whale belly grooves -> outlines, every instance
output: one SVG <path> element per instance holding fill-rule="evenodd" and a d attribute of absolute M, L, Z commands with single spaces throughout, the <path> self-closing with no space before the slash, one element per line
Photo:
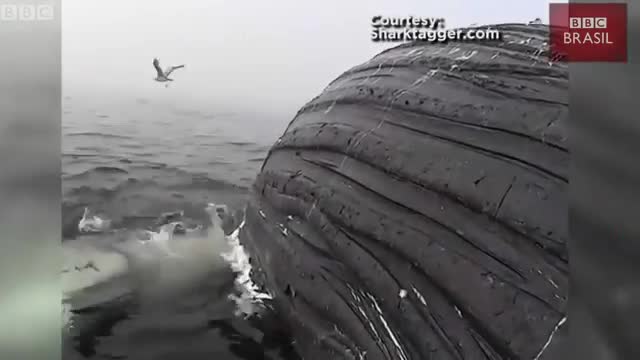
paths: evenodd
<path fill-rule="evenodd" d="M 568 147 L 567 143 L 568 75 L 566 64 L 548 63 L 548 26 L 507 24 L 491 26 L 503 32 L 502 41 L 439 44 L 429 43 L 407 43 L 382 52 L 369 61 L 345 72 L 299 111 L 269 153 L 256 180 L 240 238 L 252 256 L 254 279 L 270 289 L 276 311 L 294 336 L 296 349 L 304 359 L 543 359 L 565 321 L 568 287 L 567 225 Z"/>

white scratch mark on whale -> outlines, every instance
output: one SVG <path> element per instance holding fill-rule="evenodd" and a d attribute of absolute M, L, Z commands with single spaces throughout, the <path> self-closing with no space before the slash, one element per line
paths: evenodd
<path fill-rule="evenodd" d="M 421 303 L 426 307 L 428 307 L 428 305 L 425 299 L 422 295 L 416 288 L 412 286 L 412 289 L 414 293 L 418 298 Z"/>
<path fill-rule="evenodd" d="M 401 359 L 408 360 L 408 359 L 400 343 L 396 337 L 393 331 L 392 331 L 383 315 L 382 311 L 378 304 L 376 300 L 372 295 L 367 293 L 366 294 L 372 302 L 379 314 L 379 317 L 382 323 L 394 344 L 396 346 L 397 352 Z"/>
<path fill-rule="evenodd" d="M 551 333 L 545 344 L 543 346 L 539 352 L 533 360 L 538 360 L 550 344 L 552 340 L 553 337 L 561 326 L 565 323 L 567 318 L 566 319 L 566 316 L 560 320 Z"/>

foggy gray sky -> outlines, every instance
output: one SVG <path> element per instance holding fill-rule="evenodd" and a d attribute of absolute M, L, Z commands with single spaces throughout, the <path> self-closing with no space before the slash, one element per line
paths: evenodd
<path fill-rule="evenodd" d="M 320 92 L 328 83 L 345 70 L 367 60 L 382 49 L 394 45 L 387 43 L 377 44 L 370 41 L 370 18 L 375 15 L 445 17 L 447 27 L 506 22 L 526 22 L 538 17 L 548 22 L 548 0 L 325 0 L 319 1 L 297 0 L 173 0 L 66 0 L 62 3 L 63 29 L 63 81 L 65 94 L 72 96 L 82 94 L 110 94 L 135 98 L 163 99 L 186 104 L 205 103 L 231 109 L 291 113 Z M 167 89 L 152 80 L 155 75 L 151 62 L 156 55 L 164 66 L 185 62 L 186 68 L 175 72 L 175 82 Z"/>

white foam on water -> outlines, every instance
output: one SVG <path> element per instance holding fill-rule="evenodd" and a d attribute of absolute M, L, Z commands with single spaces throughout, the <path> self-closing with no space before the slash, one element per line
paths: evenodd
<path fill-rule="evenodd" d="M 61 277 L 63 298 L 67 298 L 77 291 L 90 287 L 110 279 L 126 272 L 128 268 L 128 260 L 124 255 L 108 249 L 97 246 L 80 238 L 76 240 L 63 242 L 63 267 Z M 87 265 L 93 264 L 93 267 Z"/>
<path fill-rule="evenodd" d="M 166 224 L 156 232 L 143 230 L 119 232 L 105 232 L 90 236 L 80 237 L 63 243 L 64 266 L 61 274 L 62 280 L 63 302 L 68 303 L 74 296 L 91 292 L 93 287 L 99 284 L 107 283 L 111 280 L 125 277 L 137 291 L 140 297 L 154 297 L 160 299 L 169 292 L 176 291 L 196 284 L 217 269 L 224 270 L 228 265 L 219 255 L 230 250 L 227 239 L 221 226 L 221 220 L 216 212 L 210 212 L 212 226 L 205 229 L 201 227 L 195 229 L 187 230 L 186 234 L 174 235 L 175 223 Z M 67 327 L 72 319 L 70 307 L 66 303 L 63 307 L 63 318 Z"/>
<path fill-rule="evenodd" d="M 89 208 L 85 207 L 84 210 L 83 216 L 78 224 L 78 229 L 80 233 L 96 233 L 103 232 L 109 230 L 111 225 L 111 221 L 103 218 L 96 215 L 89 215 L 90 213 Z"/>
<path fill-rule="evenodd" d="M 232 294 L 228 297 L 236 304 L 235 316 L 240 316 L 249 317 L 255 314 L 259 314 L 263 308 L 264 300 L 273 298 L 267 293 L 261 292 L 259 287 L 253 282 L 250 276 L 252 268 L 249 256 L 240 242 L 239 237 L 240 231 L 246 222 L 244 220 L 233 233 L 226 237 L 229 250 L 221 254 L 222 258 L 228 263 L 232 271 L 237 274 L 234 281 L 235 289 L 239 295 Z M 209 205 L 215 207 L 214 203 Z"/>
<path fill-rule="evenodd" d="M 210 216 L 212 225 L 206 229 L 197 228 L 190 230 L 184 235 L 174 235 L 174 228 L 179 223 L 171 223 L 163 226 L 156 232 L 144 230 L 132 231 L 125 234 L 105 231 L 97 235 L 64 242 L 64 268 L 62 273 L 63 291 L 63 301 L 71 300 L 73 296 L 94 286 L 122 276 L 129 276 L 138 279 L 138 286 L 158 297 L 163 292 L 195 282 L 197 277 L 210 273 L 211 269 L 229 267 L 235 273 L 234 288 L 235 292 L 228 297 L 236 304 L 235 316 L 248 317 L 260 313 L 264 308 L 264 300 L 272 299 L 271 295 L 262 291 L 252 280 L 250 276 L 252 269 L 249 256 L 240 242 L 239 234 L 244 224 L 244 220 L 232 234 L 225 236 L 218 211 L 221 207 L 226 210 L 226 206 L 222 205 L 209 204 L 206 209 Z M 63 326 L 69 327 L 73 326 L 73 317 L 69 303 L 63 303 L 62 314 Z M 83 224 L 85 232 L 96 232 L 97 226 L 88 227 L 86 220 Z M 83 219 L 92 219 L 86 210 Z"/>

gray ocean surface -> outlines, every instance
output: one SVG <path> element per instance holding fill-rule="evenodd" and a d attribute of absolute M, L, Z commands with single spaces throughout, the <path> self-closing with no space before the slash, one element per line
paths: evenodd
<path fill-rule="evenodd" d="M 263 334 L 252 329 L 250 322 L 234 315 L 235 304 L 227 298 L 234 290 L 233 283 L 234 275 L 218 254 L 224 250 L 224 240 L 211 238 L 195 239 L 177 233 L 171 241 L 197 245 L 185 261 L 171 264 L 169 259 L 155 253 L 140 240 L 134 239 L 141 231 L 148 233 L 158 232 L 157 219 L 162 213 L 182 211 L 184 220 L 190 224 L 207 227 L 211 216 L 204 210 L 208 203 L 225 204 L 233 215 L 240 214 L 251 184 L 271 146 L 284 129 L 292 114 L 268 118 L 255 113 L 225 111 L 208 104 L 182 104 L 178 101 L 131 98 L 114 94 L 108 98 L 91 96 L 67 96 L 63 98 L 62 133 L 62 231 L 66 268 L 62 270 L 65 294 L 64 359 L 268 359 L 296 358 L 282 347 L 288 340 L 266 346 Z M 86 208 L 93 215 L 109 221 L 108 229 L 87 234 L 78 232 L 78 224 Z M 235 225 L 232 216 L 225 229 L 228 233 Z"/>

